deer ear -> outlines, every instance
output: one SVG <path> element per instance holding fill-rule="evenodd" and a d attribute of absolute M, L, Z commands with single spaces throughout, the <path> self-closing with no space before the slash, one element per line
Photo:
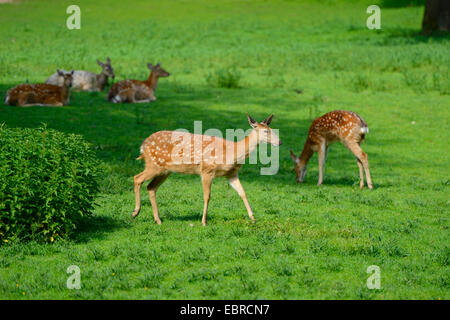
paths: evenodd
<path fill-rule="evenodd" d="M 97 60 L 97 64 L 101 66 L 103 66 L 103 63 L 99 60 Z"/>
<path fill-rule="evenodd" d="M 74 70 L 72 70 L 70 74 L 73 75 L 74 74 Z"/>
<path fill-rule="evenodd" d="M 290 150 L 290 154 L 293 161 L 296 163 L 298 162 L 298 159 L 295 155 L 292 150 Z"/>
<path fill-rule="evenodd" d="M 107 57 L 107 60 L 106 60 L 109 65 L 111 62 L 111 61 L 110 57 Z"/>
<path fill-rule="evenodd" d="M 161 63 L 159 61 L 156 66 L 159 67 L 161 66 Z"/>
<path fill-rule="evenodd" d="M 147 66 L 150 70 L 153 70 L 153 65 L 150 63 L 148 63 Z"/>
<path fill-rule="evenodd" d="M 58 69 L 57 70 L 57 74 L 61 76 L 64 76 L 64 72 L 62 70 Z"/>
<path fill-rule="evenodd" d="M 247 113 L 248 120 L 250 125 L 254 128 L 256 128 L 256 127 L 258 123 Z"/>
<path fill-rule="evenodd" d="M 263 123 L 267 125 L 270 125 L 271 122 L 273 117 L 273 114 L 271 115 L 262 122 Z"/>

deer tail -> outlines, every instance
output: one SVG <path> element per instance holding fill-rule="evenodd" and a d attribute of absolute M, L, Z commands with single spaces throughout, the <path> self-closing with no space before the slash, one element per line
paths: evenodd
<path fill-rule="evenodd" d="M 136 160 L 140 160 L 145 158 L 144 154 L 144 150 L 142 145 L 141 144 L 140 151 L 140 155 L 137 159 L 136 157 Z"/>
<path fill-rule="evenodd" d="M 10 91 L 8 90 L 5 96 L 4 100 L 4 104 L 7 105 L 9 102 L 10 97 L 9 96 Z"/>

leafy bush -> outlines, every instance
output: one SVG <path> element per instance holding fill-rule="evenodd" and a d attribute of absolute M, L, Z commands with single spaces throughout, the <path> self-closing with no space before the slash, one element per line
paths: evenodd
<path fill-rule="evenodd" d="M 98 189 L 97 178 L 99 174 L 98 163 L 88 143 L 84 141 L 82 137 L 74 134 L 66 134 L 43 127 L 37 129 L 7 128 L 1 124 L 0 129 L 0 238 L 2 243 L 12 239 L 53 241 L 57 238 L 67 237 L 75 228 L 80 219 L 89 215 L 93 207 L 93 201 Z"/>
<path fill-rule="evenodd" d="M 214 74 L 209 74 L 206 79 L 207 82 L 210 86 L 222 88 L 240 88 L 239 84 L 241 77 L 241 73 L 235 68 L 226 68 L 222 69 L 219 69 L 214 72 Z"/>

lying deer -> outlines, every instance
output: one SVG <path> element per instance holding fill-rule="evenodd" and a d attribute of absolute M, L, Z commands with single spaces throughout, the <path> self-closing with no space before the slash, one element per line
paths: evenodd
<path fill-rule="evenodd" d="M 84 91 L 103 91 L 108 83 L 108 79 L 110 76 L 113 80 L 115 77 L 113 67 L 112 67 L 110 58 L 108 56 L 106 63 L 103 63 L 97 59 L 97 63 L 101 66 L 102 70 L 101 74 L 96 74 L 92 72 L 80 70 L 75 70 L 73 77 L 73 90 Z M 55 73 L 47 79 L 45 83 L 54 85 L 63 86 L 64 78 L 57 73 Z"/>
<path fill-rule="evenodd" d="M 67 105 L 69 101 L 74 71 L 68 72 L 57 70 L 59 76 L 63 77 L 64 81 L 62 86 L 47 84 L 21 84 L 9 90 L 5 97 L 5 105 L 14 105 L 22 107 L 37 106 L 60 106 Z"/>
<path fill-rule="evenodd" d="M 365 170 L 366 178 L 369 189 L 373 188 L 372 182 L 369 169 L 368 156 L 363 151 L 360 146 L 361 141 L 364 140 L 365 136 L 369 131 L 367 124 L 360 116 L 353 112 L 340 110 L 330 112 L 314 120 L 310 127 L 307 139 L 300 157 L 296 157 L 291 149 L 290 153 L 295 165 L 294 169 L 296 173 L 297 182 L 303 182 L 307 169 L 307 164 L 314 152 L 318 152 L 319 172 L 318 185 L 321 185 L 323 181 L 323 168 L 328 152 L 329 145 L 334 142 L 339 141 L 343 143 L 356 157 L 360 175 L 360 188 L 364 188 L 364 178 L 363 169 Z"/>
<path fill-rule="evenodd" d="M 171 75 L 161 67 L 160 63 L 154 66 L 148 62 L 147 66 L 151 71 L 150 75 L 146 81 L 132 80 L 124 80 L 116 83 L 109 89 L 107 100 L 116 103 L 124 102 L 135 103 L 143 103 L 157 100 L 154 94 L 156 89 L 159 77 L 167 77 Z"/>
<path fill-rule="evenodd" d="M 141 154 L 137 159 L 145 159 L 145 170 L 134 177 L 136 207 L 132 215 L 135 218 L 141 210 L 140 193 L 141 185 L 147 180 L 152 180 L 147 187 L 153 211 L 155 223 L 161 224 L 156 201 L 156 191 L 172 172 L 201 175 L 204 198 L 204 205 L 202 225 L 206 225 L 207 213 L 212 181 L 214 177 L 224 177 L 228 179 L 230 184 L 237 192 L 243 201 L 251 220 L 255 220 L 244 190 L 238 178 L 238 172 L 245 160 L 257 147 L 258 143 L 265 142 L 277 146 L 282 143 L 269 127 L 273 114 L 259 124 L 248 115 L 248 120 L 253 129 L 245 138 L 238 142 L 231 141 L 212 136 L 208 136 L 176 131 L 160 131 L 153 134 L 142 143 L 140 150 Z"/>

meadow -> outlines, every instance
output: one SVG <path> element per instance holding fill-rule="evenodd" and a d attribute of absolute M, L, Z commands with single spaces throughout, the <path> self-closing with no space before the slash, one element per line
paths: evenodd
<path fill-rule="evenodd" d="M 94 213 L 79 229 L 73 238 L 52 243 L 22 242 L 0 244 L 0 299 L 449 299 L 449 163 L 450 47 L 449 36 L 420 36 L 423 6 L 391 7 L 380 1 L 229 1 L 105 1 L 77 0 L 81 10 L 81 30 L 68 30 L 65 26 L 69 1 L 41 0 L 0 4 L 0 122 L 9 127 L 39 127 L 43 123 L 56 130 L 80 134 L 93 145 L 104 171 Z M 144 164 L 136 160 L 141 142 L 155 131 L 183 128 L 193 131 L 194 120 L 201 120 L 205 129 L 249 128 L 245 112 L 260 122 L 273 112 L 272 128 L 280 129 L 280 170 L 275 176 L 260 175 L 261 164 L 247 164 L 240 170 L 240 179 L 257 219 L 252 225 L 240 198 L 223 178 L 213 181 L 207 228 L 201 226 L 203 199 L 200 177 L 173 174 L 157 193 L 162 225 L 155 225 L 146 189 L 142 188 L 142 210 L 138 219 L 130 219 L 134 206 L 133 176 L 142 171 Z M 58 68 L 100 71 L 95 59 L 105 60 L 109 55 L 118 81 L 126 78 L 145 79 L 148 75 L 147 62 L 160 63 L 172 76 L 160 79 L 154 103 L 116 105 L 106 101 L 106 93 L 73 92 L 70 105 L 58 108 L 18 108 L 3 105 L 3 96 L 10 87 L 23 82 L 42 82 Z M 317 154 L 311 160 L 305 182 L 297 185 L 289 150 L 300 153 L 312 118 L 336 109 L 357 111 L 371 128 L 362 147 L 368 155 L 375 190 L 360 190 L 358 168 L 353 155 L 341 144 L 332 145 L 325 167 L 324 185 L 317 187 Z M 367 6 L 374 3 L 381 4 L 381 30 L 366 29 Z M 78 265 L 81 271 L 81 290 L 70 290 L 66 288 L 67 266 Z M 380 266 L 382 288 L 370 290 L 366 285 L 369 265 Z"/>

